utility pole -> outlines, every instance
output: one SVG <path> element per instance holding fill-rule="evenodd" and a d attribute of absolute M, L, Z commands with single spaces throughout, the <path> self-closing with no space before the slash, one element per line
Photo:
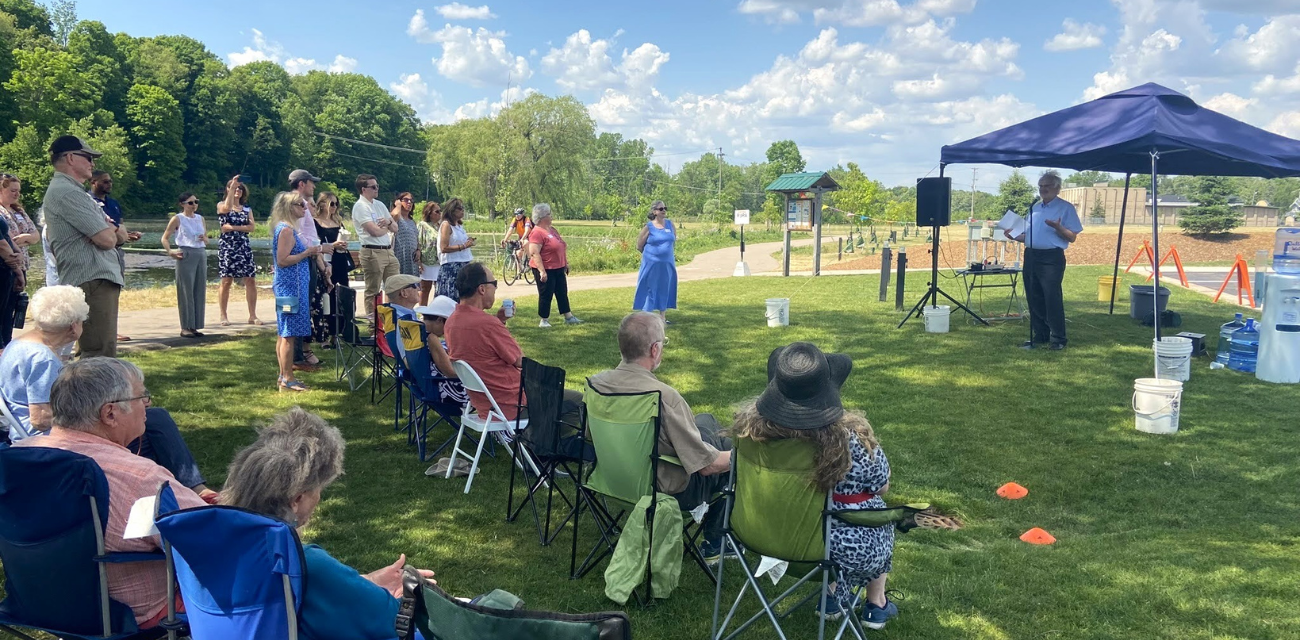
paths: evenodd
<path fill-rule="evenodd" d="M 976 180 L 977 168 L 972 168 L 971 204 L 970 218 L 973 219 L 975 210 L 976 184 Z"/>
<path fill-rule="evenodd" d="M 718 150 L 719 172 L 719 180 L 718 185 L 719 201 L 722 193 L 723 160 L 724 156 L 722 147 L 719 147 Z"/>

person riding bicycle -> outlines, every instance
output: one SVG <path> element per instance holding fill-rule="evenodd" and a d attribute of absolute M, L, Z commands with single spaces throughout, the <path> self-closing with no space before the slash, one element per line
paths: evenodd
<path fill-rule="evenodd" d="M 527 252 L 527 241 L 528 233 L 533 229 L 533 223 L 525 213 L 524 208 L 516 208 L 514 212 L 514 216 L 507 226 L 502 243 L 503 248 L 513 249 L 517 258 L 521 264 L 525 263 Z M 513 234 L 515 240 L 510 240 Z"/>

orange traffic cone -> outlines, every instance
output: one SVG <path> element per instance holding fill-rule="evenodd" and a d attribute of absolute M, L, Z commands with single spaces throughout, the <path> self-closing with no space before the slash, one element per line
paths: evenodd
<path fill-rule="evenodd" d="M 1040 545 L 1052 545 L 1056 540 L 1049 532 L 1035 526 L 1020 536 L 1020 540 L 1031 544 Z"/>
<path fill-rule="evenodd" d="M 1001 497 L 1011 500 L 1015 500 L 1023 498 L 1028 495 L 1028 490 L 1024 487 L 1014 482 L 1010 482 L 1003 485 L 997 489 L 996 494 Z"/>

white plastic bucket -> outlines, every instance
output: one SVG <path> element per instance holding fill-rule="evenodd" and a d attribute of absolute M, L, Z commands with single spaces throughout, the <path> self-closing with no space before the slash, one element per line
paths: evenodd
<path fill-rule="evenodd" d="M 1191 338 L 1172 336 L 1163 337 L 1159 340 L 1153 340 L 1153 347 L 1156 358 L 1156 378 L 1184 382 L 1190 379 L 1192 351 L 1193 347 Z"/>
<path fill-rule="evenodd" d="M 1177 432 L 1178 426 L 1182 385 L 1181 381 L 1152 378 L 1140 378 L 1135 380 L 1132 404 L 1135 416 L 1135 425 L 1137 430 L 1153 434 L 1172 434 Z"/>
<path fill-rule="evenodd" d="M 787 298 L 775 298 L 766 300 L 767 309 L 766 314 L 767 322 L 769 327 L 783 327 L 789 325 L 789 304 L 790 300 Z"/>
<path fill-rule="evenodd" d="M 932 333 L 945 333 L 949 332 L 951 307 L 947 305 L 940 305 L 938 306 L 929 306 L 923 307 L 923 318 L 926 331 Z"/>

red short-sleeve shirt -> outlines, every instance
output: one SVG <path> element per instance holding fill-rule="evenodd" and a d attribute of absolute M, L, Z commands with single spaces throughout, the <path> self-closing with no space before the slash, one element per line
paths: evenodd
<path fill-rule="evenodd" d="M 539 245 L 543 267 L 548 270 L 561 269 L 567 266 L 567 245 L 556 228 L 552 227 L 547 229 L 537 226 L 529 233 L 528 242 Z"/>
<path fill-rule="evenodd" d="M 458 304 L 446 322 L 445 331 L 450 357 L 454 360 L 464 360 L 476 371 L 497 402 L 507 420 L 515 419 L 520 396 L 520 369 L 514 365 L 524 354 L 505 325 L 496 317 L 466 304 Z M 486 416 L 492 407 L 485 394 L 469 391 L 471 403 L 481 416 Z"/>

